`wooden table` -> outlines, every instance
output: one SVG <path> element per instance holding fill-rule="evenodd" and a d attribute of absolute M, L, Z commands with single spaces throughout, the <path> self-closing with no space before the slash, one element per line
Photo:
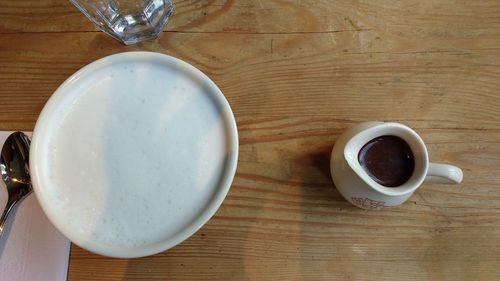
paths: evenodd
<path fill-rule="evenodd" d="M 129 50 L 149 50 L 173 55 L 198 67 L 219 85 L 233 108 L 240 134 L 240 155 L 237 174 L 229 194 L 216 215 L 197 233 L 175 248 L 152 257 L 129 260 L 104 258 L 72 245 L 68 280 L 81 280 L 500 280 L 500 270 L 500 0 L 459 1 L 443 0 L 297 1 L 176 1 L 177 11 L 159 40 L 127 47 L 98 31 L 66 0 L 1 0 L 0 8 L 0 130 L 32 130 L 40 110 L 56 88 L 77 69 L 103 56 Z M 334 188 L 329 171 L 329 157 L 333 144 L 346 128 L 365 120 L 398 121 L 413 127 L 427 143 L 432 161 L 454 163 L 464 169 L 464 182 L 458 186 L 424 185 L 403 206 L 383 211 L 365 211 L 349 205 Z"/>

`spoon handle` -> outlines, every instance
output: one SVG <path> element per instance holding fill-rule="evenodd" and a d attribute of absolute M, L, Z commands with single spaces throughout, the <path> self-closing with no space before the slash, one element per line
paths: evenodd
<path fill-rule="evenodd" d="M 13 196 L 9 196 L 8 199 L 8 201 L 4 210 L 1 216 L 0 221 L 0 238 L 2 235 L 4 230 L 5 224 L 9 215 L 14 208 L 14 207 L 17 203 L 19 200 L 19 199 Z"/>

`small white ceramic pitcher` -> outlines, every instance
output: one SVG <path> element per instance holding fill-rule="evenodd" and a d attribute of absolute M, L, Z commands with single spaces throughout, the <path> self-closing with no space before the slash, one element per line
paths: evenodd
<path fill-rule="evenodd" d="M 463 173 L 461 169 L 455 166 L 443 164 L 430 163 L 426 146 L 418 134 L 410 128 L 402 124 L 396 123 L 374 122 L 365 122 L 345 131 L 336 142 L 331 155 L 331 174 L 337 189 L 347 201 L 358 207 L 365 209 L 382 209 L 386 207 L 396 206 L 405 202 L 424 181 L 428 182 L 457 184 L 462 181 Z M 414 170 L 410 178 L 402 185 L 395 187 L 387 187 L 378 183 L 363 169 L 358 160 L 359 151 L 365 144 L 378 137 L 387 135 L 396 136 L 404 140 L 409 146 L 414 156 Z"/>

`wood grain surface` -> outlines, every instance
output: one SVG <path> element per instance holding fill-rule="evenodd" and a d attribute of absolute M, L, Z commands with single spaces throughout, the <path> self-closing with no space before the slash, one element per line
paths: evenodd
<path fill-rule="evenodd" d="M 133 50 L 148 50 L 172 55 L 193 64 L 213 79 L 227 97 L 236 117 L 240 138 L 240 155 L 236 177 L 226 200 L 213 218 L 193 236 L 173 249 L 151 257 L 129 260 L 104 258 L 72 245 L 68 280 L 442 280 L 500 280 L 500 2 L 496 0 L 463 1 L 459 0 L 289 1 L 175 1 L 177 12 L 158 40 L 133 46 L 124 46 L 97 30 L 68 1 L 56 0 L 25 1 L 1 0 L 0 8 L 0 130 L 31 130 L 45 102 L 64 80 L 81 67 L 106 55 Z M 427 145 L 432 161 L 456 164 L 464 170 L 464 182 L 458 186 L 425 184 L 402 206 L 382 211 L 365 211 L 351 206 L 339 194 L 331 180 L 329 169 L 329 157 L 334 143 L 346 128 L 367 120 L 403 122 L 419 132 Z"/>

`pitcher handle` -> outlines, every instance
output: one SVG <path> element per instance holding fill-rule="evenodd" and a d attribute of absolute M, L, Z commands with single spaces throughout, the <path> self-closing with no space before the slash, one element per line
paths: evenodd
<path fill-rule="evenodd" d="M 429 163 L 428 173 L 425 180 L 430 183 L 453 184 L 459 184 L 463 179 L 463 174 L 462 170 L 458 167 L 451 165 L 447 164 L 435 163 Z"/>

